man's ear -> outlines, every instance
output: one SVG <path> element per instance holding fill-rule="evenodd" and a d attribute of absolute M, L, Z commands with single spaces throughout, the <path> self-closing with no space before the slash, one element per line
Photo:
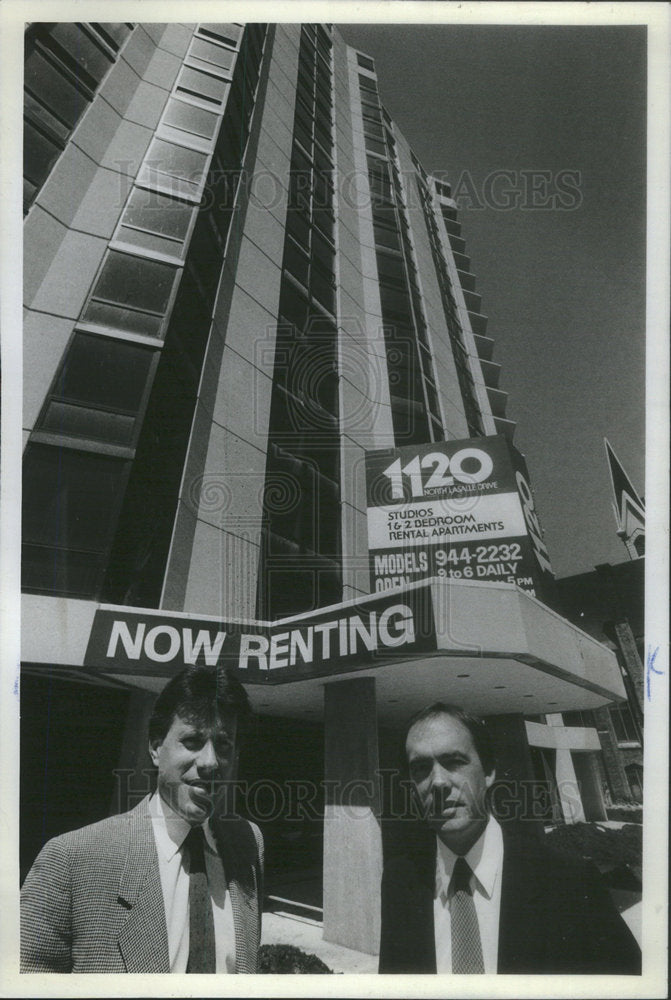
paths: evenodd
<path fill-rule="evenodd" d="M 493 784 L 496 779 L 496 770 L 493 768 L 489 775 L 485 775 L 485 780 L 486 788 L 489 789 Z"/>
<path fill-rule="evenodd" d="M 148 745 L 149 754 L 152 762 L 155 767 L 158 767 L 158 760 L 161 742 L 157 740 L 153 743 L 150 741 Z"/>

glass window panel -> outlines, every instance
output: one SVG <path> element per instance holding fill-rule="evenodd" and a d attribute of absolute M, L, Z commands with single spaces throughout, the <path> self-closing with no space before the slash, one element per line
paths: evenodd
<path fill-rule="evenodd" d="M 115 43 L 114 47 L 119 49 L 133 29 L 124 23 L 94 23 L 92 27 L 99 29 Z"/>
<path fill-rule="evenodd" d="M 321 208 L 315 208 L 313 215 L 313 219 L 314 225 L 318 227 L 320 231 L 332 240 L 334 231 L 335 222 L 333 214 L 329 210 Z"/>
<path fill-rule="evenodd" d="M 310 285 L 311 294 L 330 312 L 334 314 L 335 304 L 335 290 L 332 279 L 323 274 L 317 267 L 313 266 L 311 274 Z"/>
<path fill-rule="evenodd" d="M 100 83 L 112 63 L 112 58 L 105 53 L 76 23 L 58 23 L 52 28 L 50 34 L 63 48 L 74 61 L 94 80 L 96 85 Z"/>
<path fill-rule="evenodd" d="M 31 444 L 27 450 L 24 461 L 23 514 L 23 533 L 25 542 L 63 548 L 104 552 L 114 531 L 114 517 L 123 479 L 125 461 L 89 452 Z"/>
<path fill-rule="evenodd" d="M 194 56 L 199 59 L 226 70 L 230 69 L 235 60 L 236 52 L 210 41 L 196 37 L 193 40 L 189 52 L 189 56 Z"/>
<path fill-rule="evenodd" d="M 54 162 L 62 150 L 54 141 L 47 138 L 28 121 L 24 121 L 24 174 L 34 185 L 39 186 L 44 182 Z"/>
<path fill-rule="evenodd" d="M 149 370 L 155 350 L 105 337 L 98 337 L 76 332 L 67 352 L 66 357 L 51 395 L 68 400 L 94 404 L 114 410 L 136 412 L 140 406 Z"/>
<path fill-rule="evenodd" d="M 287 230 L 297 241 L 302 246 L 307 248 L 310 234 L 310 228 L 308 219 L 304 213 L 296 209 L 290 209 L 287 214 Z"/>
<path fill-rule="evenodd" d="M 302 331 L 305 327 L 307 321 L 308 309 L 308 301 L 304 294 L 301 292 L 287 280 L 283 281 L 280 299 L 280 312 L 282 317 L 298 329 Z"/>
<path fill-rule="evenodd" d="M 84 321 L 113 329 L 120 329 L 125 331 L 153 337 L 159 337 L 164 317 L 149 313 L 144 313 L 131 309 L 125 308 L 109 303 L 97 302 L 93 300 L 87 305 Z"/>
<path fill-rule="evenodd" d="M 392 282 L 405 282 L 405 268 L 403 259 L 399 256 L 384 253 L 378 251 L 377 256 L 377 260 L 378 272 L 380 280 L 386 280 Z"/>
<path fill-rule="evenodd" d="M 213 137 L 220 119 L 218 115 L 196 106 L 173 98 L 169 102 L 163 117 L 163 121 L 172 127 L 210 139 Z"/>
<path fill-rule="evenodd" d="M 312 254 L 315 260 L 319 262 L 330 272 L 332 272 L 335 252 L 333 246 L 318 232 L 315 229 L 312 234 Z"/>
<path fill-rule="evenodd" d="M 192 183 L 196 184 L 202 179 L 208 158 L 206 153 L 184 147 L 159 139 L 154 139 L 151 145 L 144 166 L 150 174 L 152 170 L 175 177 L 182 178 Z"/>
<path fill-rule="evenodd" d="M 38 51 L 34 50 L 28 57 L 25 64 L 25 87 L 44 103 L 64 122 L 72 129 L 88 104 L 87 98 L 71 83 Z"/>
<path fill-rule="evenodd" d="M 164 312 L 167 307 L 176 272 L 175 268 L 170 265 L 114 251 L 109 251 L 94 291 L 95 298 L 105 299 L 122 305 L 136 307 L 155 312 Z"/>
<path fill-rule="evenodd" d="M 71 131 L 69 127 L 65 125 L 40 102 L 35 99 L 31 94 L 26 91 L 24 95 L 24 115 L 34 123 L 38 123 L 47 128 L 57 137 L 63 140 L 67 139 Z"/>
<path fill-rule="evenodd" d="M 190 221 L 195 210 L 192 204 L 178 201 L 155 191 L 135 187 L 132 191 L 121 223 L 181 241 L 185 240 Z"/>
<path fill-rule="evenodd" d="M 285 246 L 284 257 L 284 265 L 302 284 L 307 285 L 310 260 L 307 254 L 303 253 L 292 239 L 287 238 Z"/>
<path fill-rule="evenodd" d="M 226 81 L 186 66 L 181 71 L 176 91 L 183 91 L 194 95 L 217 105 L 221 105 L 231 85 Z"/>
<path fill-rule="evenodd" d="M 64 436 L 79 437 L 129 447 L 132 443 L 135 424 L 135 418 L 124 414 L 112 413 L 108 411 L 93 409 L 51 399 L 41 423 L 41 429 Z"/>
<path fill-rule="evenodd" d="M 232 23 L 201 23 L 198 30 L 199 35 L 210 35 L 217 39 L 235 47 L 242 33 L 242 27 Z"/>
<path fill-rule="evenodd" d="M 386 147 L 383 141 L 379 141 L 367 136 L 365 138 L 365 145 L 367 150 L 370 151 L 375 152 L 381 155 L 386 155 Z"/>

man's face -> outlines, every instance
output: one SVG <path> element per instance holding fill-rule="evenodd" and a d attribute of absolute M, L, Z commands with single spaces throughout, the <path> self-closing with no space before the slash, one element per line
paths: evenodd
<path fill-rule="evenodd" d="M 232 779 L 235 769 L 237 720 L 235 714 L 218 718 L 207 726 L 176 715 L 165 737 L 149 747 L 152 761 L 158 769 L 158 790 L 165 803 L 192 825 L 200 825 L 212 814 L 217 796 L 221 788 L 220 781 Z"/>
<path fill-rule="evenodd" d="M 429 824 L 448 847 L 458 854 L 466 853 L 482 833 L 487 821 L 485 793 L 494 781 L 495 772 L 486 775 L 469 731 L 459 720 L 443 713 L 420 721 L 411 727 L 406 740 L 406 745 L 410 774 Z"/>

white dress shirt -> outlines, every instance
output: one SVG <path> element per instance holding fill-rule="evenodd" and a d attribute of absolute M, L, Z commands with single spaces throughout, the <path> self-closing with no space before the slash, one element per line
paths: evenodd
<path fill-rule="evenodd" d="M 150 802 L 150 812 L 158 856 L 160 877 L 165 909 L 171 973 L 186 973 L 189 951 L 189 878 L 188 859 L 183 857 L 183 843 L 191 827 L 156 792 Z M 225 873 L 208 823 L 203 826 L 205 863 L 213 911 L 217 973 L 235 973 L 235 937 L 231 903 L 227 893 Z"/>
<path fill-rule="evenodd" d="M 490 816 L 483 834 L 464 857 L 473 873 L 471 880 L 475 909 L 479 925 L 485 973 L 497 973 L 499 919 L 501 895 L 501 880 L 503 861 L 503 839 L 500 825 Z M 436 884 L 434 903 L 434 923 L 437 972 L 452 973 L 450 898 L 449 886 L 457 856 L 437 837 Z"/>

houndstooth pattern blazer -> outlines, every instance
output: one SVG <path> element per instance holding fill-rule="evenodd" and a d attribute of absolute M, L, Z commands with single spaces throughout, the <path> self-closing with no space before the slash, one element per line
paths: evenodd
<path fill-rule="evenodd" d="M 157 855 L 147 797 L 133 810 L 52 839 L 43 848 L 26 878 L 21 895 L 21 972 L 170 973 L 166 922 Z M 256 973 L 261 927 L 263 852 L 262 837 L 257 827 L 238 817 L 218 818 L 211 823 L 224 868 L 232 906 L 236 949 L 236 973 Z"/>

